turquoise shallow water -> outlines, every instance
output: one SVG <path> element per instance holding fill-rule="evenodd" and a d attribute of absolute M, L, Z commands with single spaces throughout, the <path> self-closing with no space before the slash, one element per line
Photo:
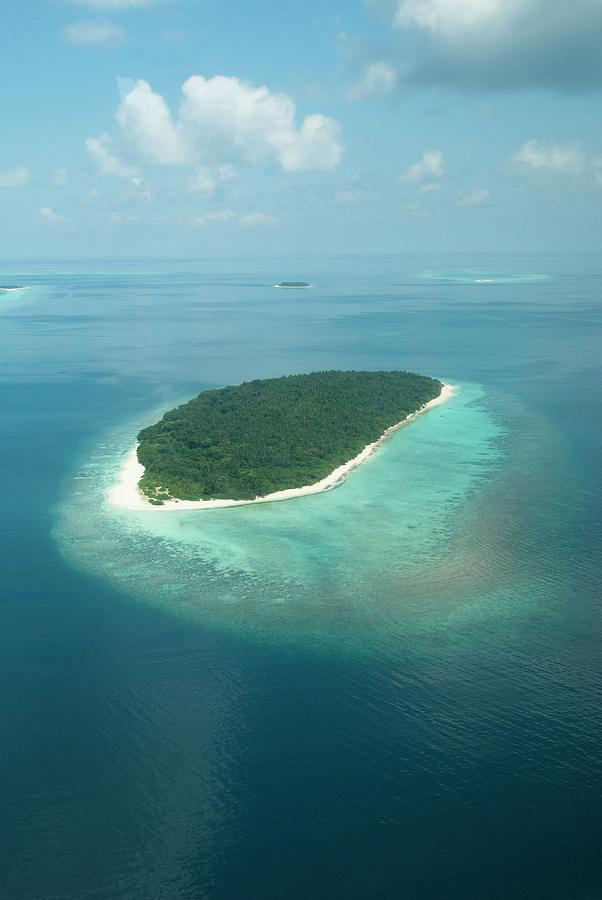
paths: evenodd
<path fill-rule="evenodd" d="M 503 431 L 488 412 L 482 388 L 458 384 L 457 393 L 446 405 L 431 410 L 391 437 L 378 451 L 334 490 L 290 501 L 211 511 L 133 512 L 112 507 L 103 496 L 122 460 L 123 431 L 108 436 L 96 445 L 66 491 L 66 501 L 61 508 L 57 537 L 65 555 L 73 563 L 110 578 L 134 596 L 202 619 L 206 617 L 256 633 L 258 625 L 290 640 L 304 636 L 311 617 L 311 639 L 329 640 L 342 649 L 341 631 L 365 647 L 365 628 L 368 622 L 390 634 L 390 622 L 379 614 L 380 582 L 429 579 L 431 571 L 452 564 L 452 544 L 459 514 L 484 480 L 492 478 L 504 453 L 500 445 Z M 125 439 L 128 450 L 137 431 L 133 425 Z M 339 620 L 341 607 L 346 608 L 342 624 Z"/>
<path fill-rule="evenodd" d="M 549 275 L 534 273 L 504 272 L 475 269 L 459 270 L 455 269 L 450 271 L 439 270 L 423 273 L 421 277 L 427 279 L 444 283 L 451 283 L 481 285 L 510 285 L 533 284 L 548 281 Z"/>
<path fill-rule="evenodd" d="M 0 305 L 0 391 L 3 463 L 0 469 L 0 639 L 1 881 L 4 895 L 28 900 L 102 898 L 478 898 L 594 898 L 602 895 L 599 837 L 602 719 L 601 626 L 602 268 L 591 255 L 468 255 L 337 259 L 56 262 L 6 265 L 0 282 L 29 286 L 12 305 Z M 131 513 L 108 506 L 103 497 L 139 427 L 203 388 L 289 372 L 333 368 L 407 368 L 458 383 L 459 396 L 398 432 L 339 488 L 301 500 L 200 513 Z M 293 272 L 313 283 L 310 292 L 276 291 L 272 286 Z"/>

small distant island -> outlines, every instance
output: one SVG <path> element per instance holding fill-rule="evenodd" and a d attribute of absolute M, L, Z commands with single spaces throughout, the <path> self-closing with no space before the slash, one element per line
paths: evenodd
<path fill-rule="evenodd" d="M 311 286 L 310 283 L 303 281 L 283 281 L 274 286 L 280 288 L 291 288 L 295 289 L 302 288 L 308 288 Z"/>
<path fill-rule="evenodd" d="M 110 501 L 133 509 L 154 508 L 206 508 L 281 499 L 322 491 L 339 483 L 350 470 L 367 458 L 390 432 L 451 395 L 453 388 L 434 378 L 402 371 L 325 371 L 246 382 L 239 385 L 204 391 L 194 399 L 166 413 L 160 421 L 140 431 L 138 442 L 123 466 L 119 482 L 109 490 Z"/>

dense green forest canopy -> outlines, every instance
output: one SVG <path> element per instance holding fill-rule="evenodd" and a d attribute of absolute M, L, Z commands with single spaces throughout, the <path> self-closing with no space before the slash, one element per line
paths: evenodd
<path fill-rule="evenodd" d="M 315 483 L 360 453 L 366 445 L 375 441 L 389 428 L 440 394 L 443 385 L 436 379 L 401 371 L 383 372 L 325 371 L 249 382 L 221 389 L 204 391 L 187 403 L 165 414 L 161 421 L 141 431 L 139 436 L 138 459 L 146 469 L 139 488 L 151 499 L 252 499 L 276 491 L 301 487 Z"/>

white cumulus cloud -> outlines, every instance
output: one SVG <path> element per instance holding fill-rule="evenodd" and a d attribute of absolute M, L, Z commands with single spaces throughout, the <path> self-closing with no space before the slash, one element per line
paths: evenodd
<path fill-rule="evenodd" d="M 57 224 L 63 223 L 68 220 L 63 216 L 54 211 L 52 208 L 46 206 L 39 209 L 39 217 L 45 221 Z"/>
<path fill-rule="evenodd" d="M 182 87 L 183 99 L 177 114 L 173 116 L 164 98 L 142 80 L 124 97 L 116 114 L 123 138 L 133 154 L 148 162 L 166 165 L 206 165 L 274 162 L 286 171 L 325 170 L 335 168 L 341 159 L 340 128 L 336 121 L 320 114 L 309 115 L 297 125 L 295 103 L 287 94 L 273 93 L 265 86 L 256 87 L 235 77 L 217 76 L 207 79 L 198 74 L 188 79 Z"/>
<path fill-rule="evenodd" d="M 514 17 L 519 9 L 525 5 L 525 0 L 400 0 L 394 16 L 394 26 L 401 28 L 417 27 L 449 36 L 457 36 L 480 29 L 486 26 L 498 28 Z"/>
<path fill-rule="evenodd" d="M 133 89 L 126 94 L 117 110 L 117 119 L 123 136 L 130 149 L 147 162 L 166 165 L 184 163 L 191 159 L 189 148 L 180 128 L 175 125 L 166 101 L 160 94 L 153 92 L 147 81 L 139 80 Z"/>
<path fill-rule="evenodd" d="M 216 187 L 216 180 L 209 167 L 201 166 L 194 171 L 188 182 L 188 190 L 193 193 L 212 193 Z"/>
<path fill-rule="evenodd" d="M 414 31 L 419 38 L 412 52 L 404 61 L 404 70 L 409 80 L 464 89 L 544 87 L 568 90 L 602 84 L 602 3 L 598 0 L 457 0 L 396 0 L 393 24 L 394 28 Z"/>
<path fill-rule="evenodd" d="M 17 188 L 26 185 L 30 180 L 30 174 L 29 169 L 25 166 L 21 165 L 11 170 L 6 170 L 0 171 L 0 188 Z"/>
<path fill-rule="evenodd" d="M 443 177 L 444 171 L 444 160 L 443 153 L 438 149 L 433 151 L 426 151 L 422 156 L 421 160 L 409 166 L 401 177 L 402 181 L 417 183 L 430 179 Z"/>
<path fill-rule="evenodd" d="M 602 158 L 576 142 L 544 142 L 533 139 L 526 142 L 510 157 L 505 167 L 506 172 L 514 175 L 527 176 L 544 181 L 564 179 L 565 184 L 572 183 L 581 187 L 602 186 Z"/>
<path fill-rule="evenodd" d="M 193 193 L 205 193 L 209 194 L 214 192 L 218 184 L 228 182 L 238 177 L 239 173 L 235 166 L 228 164 L 215 167 L 201 166 L 196 168 L 188 182 L 188 190 Z"/>
<path fill-rule="evenodd" d="M 130 178 L 135 177 L 139 172 L 138 168 L 127 164 L 121 161 L 114 151 L 112 138 L 106 133 L 95 138 L 87 138 L 85 143 L 87 148 L 88 154 L 101 174 L 111 176 Z"/>
<path fill-rule="evenodd" d="M 358 79 L 350 91 L 351 99 L 358 100 L 365 99 L 374 95 L 390 94 L 397 86 L 399 80 L 397 71 L 391 64 L 385 61 L 376 61 L 363 66 Z"/>
<path fill-rule="evenodd" d="M 87 21 L 83 21 L 70 24 L 63 29 L 63 35 L 65 39 L 71 43 L 78 45 L 100 45 L 116 43 L 122 41 L 125 37 L 125 32 L 120 26 L 109 22 Z"/>
<path fill-rule="evenodd" d="M 515 172 L 548 173 L 571 175 L 579 175 L 586 169 L 586 158 L 582 149 L 576 143 L 553 143 L 545 144 L 537 140 L 529 140 L 520 147 L 513 155 L 510 160 L 509 168 Z"/>

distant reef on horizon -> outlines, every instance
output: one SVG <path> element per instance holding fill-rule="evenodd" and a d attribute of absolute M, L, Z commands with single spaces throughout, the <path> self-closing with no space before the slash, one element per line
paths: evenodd
<path fill-rule="evenodd" d="M 387 432 L 440 397 L 445 385 L 435 378 L 402 371 L 383 372 L 325 371 L 260 380 L 203 392 L 185 404 L 167 412 L 159 422 L 140 431 L 137 458 L 145 471 L 137 487 L 152 505 L 174 499 L 195 501 L 218 500 L 246 501 L 315 484 L 358 455 Z"/>

